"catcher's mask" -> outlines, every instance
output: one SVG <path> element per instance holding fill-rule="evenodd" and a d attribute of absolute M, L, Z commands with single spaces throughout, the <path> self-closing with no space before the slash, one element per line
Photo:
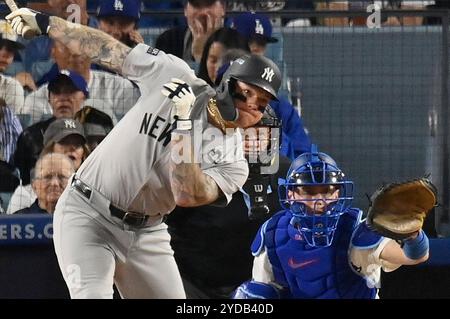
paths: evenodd
<path fill-rule="evenodd" d="M 353 182 L 346 180 L 344 173 L 340 170 L 335 161 L 327 154 L 318 152 L 317 146 L 313 144 L 309 153 L 304 153 L 295 159 L 289 169 L 286 180 L 279 180 L 279 190 L 280 202 L 283 208 L 290 210 L 294 216 L 290 223 L 299 230 L 303 238 L 310 246 L 317 247 L 326 247 L 331 245 L 340 216 L 349 208 L 353 199 Z"/>
<path fill-rule="evenodd" d="M 281 85 L 281 73 L 277 65 L 271 60 L 263 56 L 253 54 L 249 54 L 233 61 L 223 75 L 222 79 L 216 89 L 217 95 L 216 97 L 219 110 L 223 119 L 227 121 L 236 121 L 239 115 L 233 100 L 236 99 L 246 102 L 246 97 L 236 91 L 236 82 L 239 81 L 258 87 L 269 93 L 275 101 L 277 98 L 277 93 Z"/>

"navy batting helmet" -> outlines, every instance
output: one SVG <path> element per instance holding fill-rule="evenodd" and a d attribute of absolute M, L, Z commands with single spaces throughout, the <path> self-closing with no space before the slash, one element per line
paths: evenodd
<path fill-rule="evenodd" d="M 216 89 L 218 105 L 222 116 L 225 120 L 232 121 L 237 119 L 238 115 L 232 99 L 237 98 L 236 89 L 236 81 L 240 81 L 261 88 L 270 94 L 274 100 L 277 100 L 277 93 L 281 85 L 281 73 L 277 65 L 271 60 L 263 56 L 253 54 L 249 54 L 234 60 L 224 74 L 222 80 Z"/>
<path fill-rule="evenodd" d="M 275 100 L 281 84 L 281 73 L 277 65 L 271 60 L 263 56 L 252 54 L 241 57 L 235 60 L 224 75 L 224 79 L 235 79 L 250 84 L 254 85 L 263 89 L 272 95 Z"/>

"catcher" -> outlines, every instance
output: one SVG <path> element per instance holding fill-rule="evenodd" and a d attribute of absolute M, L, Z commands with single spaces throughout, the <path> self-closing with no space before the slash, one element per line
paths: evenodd
<path fill-rule="evenodd" d="M 287 179 L 279 185 L 280 202 L 285 209 L 267 220 L 260 229 L 251 247 L 254 257 L 252 280 L 244 283 L 234 292 L 234 299 L 267 298 L 334 298 L 377 298 L 381 269 L 388 272 L 396 269 L 402 265 L 414 265 L 428 260 L 428 238 L 421 229 L 426 214 L 436 203 L 436 191 L 433 185 L 425 179 L 415 180 L 399 184 L 390 184 L 376 191 L 371 198 L 372 203 L 366 220 L 361 221 L 362 210 L 351 207 L 353 188 L 353 183 L 347 179 L 334 160 L 327 154 L 318 152 L 316 146 L 312 145 L 311 151 L 296 158 L 288 171 Z"/>

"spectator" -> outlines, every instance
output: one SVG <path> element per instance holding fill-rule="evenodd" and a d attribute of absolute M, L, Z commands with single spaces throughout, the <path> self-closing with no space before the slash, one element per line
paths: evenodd
<path fill-rule="evenodd" d="M 39 157 L 51 153 L 60 153 L 66 155 L 73 163 L 74 169 L 77 170 L 90 153 L 89 147 L 86 142 L 86 138 L 84 132 L 82 124 L 75 120 L 62 118 L 56 120 L 51 123 L 45 132 L 44 137 L 44 147 Z M 7 214 L 11 214 L 18 210 L 26 207 L 35 201 L 36 196 L 30 184 L 26 185 L 19 185 L 15 190 L 10 200 L 7 210 Z"/>
<path fill-rule="evenodd" d="M 85 99 L 89 97 L 89 93 L 87 84 L 83 77 L 77 73 L 66 70 L 61 70 L 49 83 L 48 88 L 49 94 L 48 99 L 53 111 L 53 117 L 47 120 L 41 121 L 29 127 L 23 131 L 18 140 L 17 147 L 14 157 L 14 165 L 19 168 L 21 175 L 22 181 L 24 185 L 29 184 L 30 180 L 30 170 L 34 166 L 39 155 L 43 147 L 43 140 L 44 132 L 52 122 L 59 118 L 73 118 L 76 112 L 81 109 L 84 103 Z"/>
<path fill-rule="evenodd" d="M 12 164 L 12 159 L 16 146 L 18 137 L 22 131 L 22 126 L 14 111 L 22 107 L 24 102 L 24 92 L 20 83 L 15 79 L 4 74 L 7 68 L 12 64 L 14 57 L 24 46 L 17 41 L 17 36 L 8 23 L 4 20 L 0 20 L 0 192 L 10 192 L 14 190 L 20 182 L 15 168 Z"/>
<path fill-rule="evenodd" d="M 274 159 L 278 157 L 278 147 L 279 121 L 266 112 L 263 118 L 256 126 L 244 131 L 243 138 L 244 151 L 249 167 L 249 177 L 241 190 L 233 194 L 231 202 L 225 207 L 219 207 L 210 205 L 190 208 L 176 207 L 168 217 L 167 222 L 171 236 L 171 243 L 176 261 L 180 271 L 185 289 L 188 298 L 228 298 L 237 285 L 251 277 L 252 261 L 252 256 L 249 249 L 253 237 L 260 225 L 276 211 L 280 208 L 276 191 L 278 178 L 286 174 L 290 161 L 284 157 L 280 158 L 279 170 L 272 174 L 264 174 L 263 168 L 267 168 Z M 261 191 L 254 190 L 261 186 Z"/>
<path fill-rule="evenodd" d="M 44 147 L 41 153 L 41 156 L 49 153 L 59 153 L 64 154 L 72 160 L 75 170 L 77 170 L 90 153 L 90 151 L 88 147 L 83 125 L 79 122 L 77 120 L 61 118 L 54 121 L 44 133 Z"/>
<path fill-rule="evenodd" d="M 54 77 L 54 74 L 58 74 L 59 70 L 66 69 L 73 70 L 82 75 L 89 87 L 90 97 L 86 100 L 84 105 L 89 105 L 108 114 L 116 124 L 118 118 L 127 112 L 136 102 L 140 95 L 139 90 L 128 80 L 120 76 L 106 72 L 90 70 L 91 60 L 82 55 L 73 54 L 66 46 L 55 40 L 52 50 L 52 55 L 56 63 L 46 77 L 42 82 Z M 31 114 L 34 122 L 40 120 L 44 114 L 52 114 L 52 110 L 51 106 L 48 102 L 48 89 L 45 83 L 35 92 L 29 94 L 25 100 L 25 106 L 22 112 Z"/>
<path fill-rule="evenodd" d="M 188 0 L 185 5 L 184 14 L 187 21 L 187 26 L 179 27 L 167 30 L 158 37 L 156 41 L 156 47 L 166 52 L 177 56 L 189 63 L 195 62 L 199 63 L 201 58 L 206 41 L 212 33 L 224 25 L 225 7 L 225 0 Z"/>
<path fill-rule="evenodd" d="M 11 109 L 7 107 L 3 99 L 0 98 L 0 160 L 9 163 L 11 163 L 15 151 L 18 138 L 22 131 L 22 127 L 20 121 Z"/>
<path fill-rule="evenodd" d="M 0 192 L 11 192 L 19 185 L 19 179 L 15 167 L 10 163 L 15 150 L 18 137 L 22 131 L 22 128 L 19 120 L 11 109 L 7 107 L 4 101 L 0 98 Z"/>
<path fill-rule="evenodd" d="M 89 106 L 85 106 L 85 107 L 76 113 L 74 118 L 83 124 L 85 135 L 89 148 L 91 152 L 96 148 L 112 129 L 114 125 L 112 119 L 105 113 Z"/>
<path fill-rule="evenodd" d="M 0 98 L 5 101 L 7 107 L 11 108 L 15 113 L 22 108 L 24 103 L 24 91 L 22 85 L 15 79 L 3 74 L 8 67 L 12 64 L 14 57 L 24 46 L 18 42 L 17 36 L 8 23 L 4 20 L 0 20 Z"/>
<path fill-rule="evenodd" d="M 18 73 L 16 76 L 25 88 L 26 87 L 31 91 L 35 91 L 39 85 L 35 85 L 51 68 L 54 62 L 51 57 L 52 40 L 47 37 L 38 37 L 28 42 L 22 56 L 24 72 Z M 55 15 L 61 18 L 93 27 L 96 27 L 97 21 L 89 17 L 86 7 L 86 0 L 46 0 L 50 11 Z"/>
<path fill-rule="evenodd" d="M 237 49 L 241 49 L 249 52 L 249 48 L 247 44 L 246 39 L 239 35 L 238 31 L 225 27 L 217 30 L 210 36 L 206 42 L 200 63 L 197 76 L 205 81 L 209 84 L 214 87 L 218 70 L 222 63 L 222 56 L 225 50 L 236 48 Z"/>
<path fill-rule="evenodd" d="M 232 26 L 247 40 L 251 53 L 265 55 L 267 43 L 274 43 L 278 42 L 278 38 L 272 37 L 272 25 L 267 15 L 261 14 L 252 13 L 244 13 L 236 16 L 233 20 Z"/>
<path fill-rule="evenodd" d="M 140 14 L 141 0 L 101 0 L 98 10 L 97 16 L 98 22 L 98 28 L 118 40 L 132 48 L 139 43 L 144 43 L 144 40 L 137 29 L 140 18 Z"/>
<path fill-rule="evenodd" d="M 33 204 L 29 207 L 19 210 L 14 214 L 53 214 L 57 202 L 66 186 L 71 175 L 75 172 L 73 164 L 68 157 L 62 154 L 54 153 L 50 153 L 43 156 L 37 161 L 33 176 L 32 187 L 37 196 L 37 198 Z"/>

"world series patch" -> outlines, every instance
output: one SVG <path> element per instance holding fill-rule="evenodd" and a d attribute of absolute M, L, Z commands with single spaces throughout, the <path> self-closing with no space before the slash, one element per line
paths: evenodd
<path fill-rule="evenodd" d="M 149 48 L 147 51 L 147 53 L 155 56 L 159 54 L 160 50 L 156 48 L 150 47 Z"/>

